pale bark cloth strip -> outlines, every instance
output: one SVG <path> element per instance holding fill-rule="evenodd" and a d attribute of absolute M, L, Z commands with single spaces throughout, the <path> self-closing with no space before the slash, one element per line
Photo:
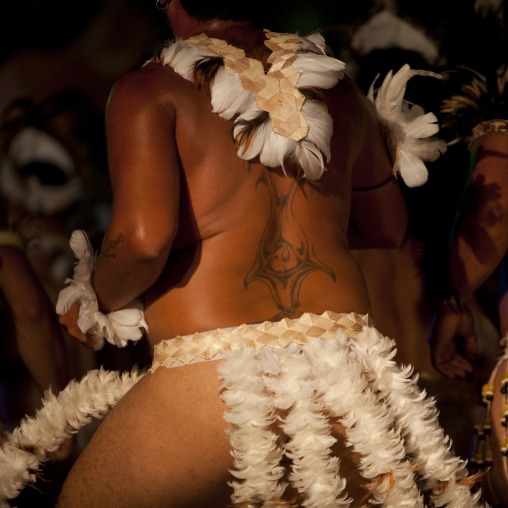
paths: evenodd
<path fill-rule="evenodd" d="M 450 451 L 451 443 L 438 424 L 435 406 L 417 386 L 410 367 L 401 368 L 393 360 L 395 344 L 368 324 L 368 318 L 352 313 L 348 315 L 326 312 L 321 315 L 307 313 L 297 320 L 284 320 L 196 334 L 164 341 L 156 345 L 151 373 L 161 366 L 169 368 L 214 359 L 228 358 L 218 365 L 220 394 L 227 407 L 224 418 L 231 425 L 228 433 L 232 446 L 235 466 L 232 501 L 234 505 L 271 507 L 280 506 L 282 496 L 287 485 L 281 481 L 285 471 L 280 461 L 285 453 L 294 463 L 288 479 L 303 497 L 302 506 L 319 508 L 351 506 L 346 483 L 340 474 L 340 459 L 330 454 L 335 439 L 331 434 L 331 419 L 339 421 L 346 429 L 348 441 L 361 456 L 360 469 L 367 482 L 377 486 L 367 504 L 391 507 L 441 506 L 466 507 L 479 506 L 480 492 L 472 493 L 467 481 L 465 464 Z M 287 416 L 279 423 L 290 440 L 282 446 L 271 429 L 278 409 L 287 411 Z"/>

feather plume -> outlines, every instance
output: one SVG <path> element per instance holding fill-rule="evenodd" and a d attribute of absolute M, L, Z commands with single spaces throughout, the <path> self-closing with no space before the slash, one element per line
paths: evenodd
<path fill-rule="evenodd" d="M 192 81 L 193 68 L 196 62 L 209 56 L 207 51 L 202 48 L 190 48 L 181 40 L 176 40 L 170 45 L 162 49 L 160 53 L 160 59 L 163 65 L 168 65 L 172 67 L 174 71 L 186 79 Z"/>
<path fill-rule="evenodd" d="M 306 353 L 311 360 L 325 405 L 332 415 L 340 420 L 346 429 L 349 441 L 362 456 L 361 462 L 362 472 L 366 478 L 376 482 L 372 492 L 374 503 L 392 507 L 407 506 L 423 506 L 423 498 L 417 488 L 410 462 L 406 459 L 403 439 L 397 429 L 393 427 L 394 419 L 393 415 L 383 400 L 383 394 L 377 394 L 370 386 L 369 380 L 370 374 L 364 376 L 365 362 L 364 353 L 359 353 L 354 342 L 342 333 L 338 333 L 335 339 L 313 341 L 306 346 Z"/>
<path fill-rule="evenodd" d="M 394 75 L 392 71 L 388 72 L 380 88 L 375 91 L 374 88 L 377 78 L 370 87 L 367 97 L 374 106 L 379 122 L 388 130 L 393 143 L 396 148 L 395 165 L 394 169 L 399 172 L 405 183 L 410 187 L 420 186 L 428 180 L 428 172 L 424 162 L 433 161 L 442 153 L 446 152 L 446 145 L 444 141 L 431 137 L 439 131 L 436 115 L 429 113 L 425 114 L 421 107 L 409 104 L 404 98 L 407 83 L 413 76 L 425 76 L 441 78 L 441 76 L 429 71 L 413 70 L 406 64 Z"/>
<path fill-rule="evenodd" d="M 422 160 L 416 155 L 414 155 L 408 151 L 404 150 L 400 150 L 398 156 L 398 170 L 405 183 L 410 187 L 417 187 L 425 184 L 428 179 L 428 171 Z"/>
<path fill-rule="evenodd" d="M 324 161 L 323 156 L 318 147 L 310 142 L 304 140 L 298 144 L 298 149 L 299 147 L 297 158 L 299 164 L 302 168 L 304 172 L 304 177 L 313 180 L 319 179 L 324 171 Z"/>
<path fill-rule="evenodd" d="M 219 57 L 209 57 L 200 61 L 194 66 L 193 71 L 192 80 L 199 88 L 204 90 L 208 94 L 210 94 L 212 84 L 217 73 L 223 65 L 223 59 Z"/>
<path fill-rule="evenodd" d="M 508 91 L 506 85 L 508 81 L 508 67 L 500 67 L 497 71 L 486 76 L 470 68 L 459 68 L 453 72 L 449 87 L 449 96 L 441 103 L 442 125 L 443 133 L 450 144 L 458 142 L 469 143 L 475 126 L 485 121 L 497 119 L 508 119 Z"/>
<path fill-rule="evenodd" d="M 336 85 L 339 80 L 343 78 L 345 66 L 345 62 L 322 55 L 316 55 L 298 54 L 297 59 L 293 62 L 293 66 L 302 73 L 297 84 L 298 88 L 305 87 L 318 87 L 328 89 Z"/>
<path fill-rule="evenodd" d="M 271 126 L 268 124 L 262 129 L 266 135 L 260 153 L 260 160 L 263 165 L 270 167 L 275 167 L 280 166 L 284 167 L 285 158 L 291 155 L 291 154 L 300 143 L 286 137 L 278 134 L 272 131 Z"/>
<path fill-rule="evenodd" d="M 307 52 L 326 55 L 331 53 L 325 42 L 324 38 L 319 32 L 315 32 L 300 38 L 300 47 L 302 52 Z"/>
<path fill-rule="evenodd" d="M 245 160 L 251 160 L 258 156 L 262 150 L 266 139 L 270 134 L 271 128 L 269 124 L 269 118 L 268 113 L 261 111 L 257 110 L 250 110 L 239 117 L 235 123 L 233 129 L 233 135 L 238 148 L 238 156 Z"/>
<path fill-rule="evenodd" d="M 234 116 L 248 111 L 256 111 L 256 113 L 260 113 L 255 104 L 256 100 L 255 95 L 242 88 L 240 77 L 236 74 L 227 71 L 222 67 L 217 73 L 213 88 L 212 99 L 212 104 L 213 112 L 228 120 Z"/>

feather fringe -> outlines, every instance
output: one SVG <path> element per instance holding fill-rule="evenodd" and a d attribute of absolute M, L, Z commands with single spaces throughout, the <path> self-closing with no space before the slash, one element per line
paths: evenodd
<path fill-rule="evenodd" d="M 363 476 L 371 480 L 375 487 L 372 492 L 375 504 L 381 504 L 386 507 L 423 506 L 423 499 L 418 490 L 410 463 L 407 459 L 403 439 L 395 425 L 392 412 L 385 402 L 383 397 L 370 386 L 368 371 L 364 371 L 365 366 L 363 357 L 354 346 L 354 342 L 347 338 L 343 333 L 339 333 L 337 338 L 333 340 L 319 339 L 308 344 L 305 351 L 310 358 L 319 383 L 319 390 L 322 394 L 325 406 L 333 417 L 338 418 L 346 429 L 348 440 L 362 456 L 361 467 Z"/>
<path fill-rule="evenodd" d="M 253 349 L 245 348 L 219 367 L 219 392 L 229 411 L 224 414 L 224 418 L 230 425 L 229 436 L 233 449 L 233 454 L 236 471 L 230 471 L 237 478 L 243 480 L 230 482 L 234 492 L 231 499 L 235 504 L 254 503 L 257 507 L 259 502 L 263 502 L 264 507 L 269 508 L 277 506 L 276 500 L 280 499 L 286 487 L 285 483 L 279 482 L 284 473 L 284 468 L 279 465 L 282 458 L 282 450 L 276 443 L 277 437 L 269 428 L 275 421 L 275 416 L 271 401 L 271 396 L 265 392 L 263 379 L 264 373 L 261 361 L 256 358 Z"/>
<path fill-rule="evenodd" d="M 428 172 L 424 162 L 432 162 L 447 150 L 446 144 L 443 140 L 433 137 L 438 131 L 437 117 L 432 113 L 425 114 L 421 107 L 409 104 L 404 98 L 407 83 L 413 76 L 426 76 L 441 78 L 441 76 L 429 71 L 413 70 L 406 64 L 395 75 L 391 70 L 386 76 L 380 88 L 374 91 L 374 87 L 377 78 L 370 87 L 367 97 L 373 105 L 379 121 L 388 131 L 396 151 L 394 171 L 399 173 L 406 184 L 410 187 L 422 186 L 428 180 Z"/>
<path fill-rule="evenodd" d="M 78 261 L 75 266 L 74 273 L 74 279 L 66 279 L 68 286 L 60 291 L 55 311 L 59 314 L 64 314 L 75 301 L 80 301 L 80 308 L 78 322 L 78 326 L 83 333 L 92 335 L 96 340 L 94 350 L 100 350 L 104 345 L 105 340 L 118 347 L 125 347 L 129 341 L 137 341 L 142 338 L 144 333 L 148 333 L 148 326 L 144 318 L 143 305 L 141 301 L 136 300 L 119 310 L 104 314 L 100 312 L 96 294 L 91 282 L 93 272 L 96 262 L 96 256 L 84 231 L 76 229 L 71 235 L 70 246 Z"/>
<path fill-rule="evenodd" d="M 17 428 L 11 433 L 7 433 L 5 442 L 0 443 L 0 507 L 8 499 L 14 499 L 27 484 L 35 482 L 40 465 L 46 460 L 47 453 L 55 451 L 65 441 L 94 418 L 102 419 L 109 411 L 145 374 L 134 369 L 131 373 L 127 372 L 122 374 L 101 369 L 89 372 L 80 382 L 72 381 L 57 396 L 48 390 L 43 398 L 42 406 L 37 412 L 35 418 L 25 417 Z"/>
<path fill-rule="evenodd" d="M 387 402 L 404 438 L 407 454 L 411 457 L 412 465 L 426 482 L 428 489 L 435 489 L 445 481 L 447 488 L 442 492 L 433 492 L 432 499 L 435 506 L 462 507 L 480 507 L 479 501 L 481 493 L 472 494 L 468 486 L 463 484 L 467 473 L 464 462 L 452 454 L 450 441 L 438 424 L 437 411 L 432 400 L 427 398 L 424 391 L 420 392 L 416 385 L 417 379 L 411 377 L 413 370 L 409 367 L 401 370 L 393 360 L 395 352 L 393 341 L 379 334 L 375 329 L 365 327 L 356 339 L 356 346 L 364 358 L 374 387 Z"/>
<path fill-rule="evenodd" d="M 286 454 L 293 461 L 293 468 L 289 478 L 299 493 L 305 496 L 301 505 L 310 508 L 335 508 L 349 506 L 351 501 L 345 493 L 346 482 L 339 474 L 339 458 L 331 456 L 331 449 L 337 440 L 331 435 L 332 427 L 323 412 L 324 405 L 315 385 L 315 377 L 307 358 L 298 352 L 290 352 L 286 350 L 278 354 L 280 365 L 280 375 L 265 378 L 267 390 L 274 393 L 274 405 L 279 409 L 290 411 L 281 423 L 281 427 L 289 439 L 285 446 Z"/>
<path fill-rule="evenodd" d="M 365 326 L 355 340 L 340 332 L 333 338 L 317 338 L 302 346 L 292 344 L 285 348 L 256 353 L 251 349 L 236 351 L 221 367 L 221 395 L 229 411 L 226 417 L 232 426 L 230 435 L 237 469 L 233 474 L 244 482 L 233 482 L 235 506 L 263 506 L 276 506 L 286 486 L 279 481 L 283 474 L 279 464 L 282 453 L 269 426 L 275 422 L 274 410 L 286 412 L 286 418 L 279 417 L 281 427 L 288 439 L 283 451 L 294 463 L 289 478 L 302 497 L 301 505 L 309 508 L 344 507 L 350 506 L 345 479 L 340 477 L 340 460 L 332 455 L 331 449 L 335 442 L 327 415 L 344 426 L 349 443 L 361 455 L 360 468 L 365 480 L 370 480 L 371 504 L 393 508 L 406 507 L 424 507 L 424 493 L 430 492 L 432 506 L 479 507 L 480 492 L 472 494 L 463 461 L 453 456 L 450 443 L 438 423 L 436 410 L 432 400 L 418 390 L 411 368 L 400 369 L 394 362 L 394 342 Z"/>

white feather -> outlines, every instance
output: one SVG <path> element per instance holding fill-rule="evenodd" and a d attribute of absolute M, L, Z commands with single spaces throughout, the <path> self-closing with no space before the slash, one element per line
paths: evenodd
<path fill-rule="evenodd" d="M 56 306 L 56 313 L 61 314 L 66 313 L 71 304 L 78 300 L 80 304 L 79 315 L 77 324 L 82 333 L 90 335 L 95 338 L 94 349 L 99 351 L 103 346 L 105 340 L 118 347 L 124 347 L 128 340 L 137 341 L 149 330 L 144 318 L 143 307 L 140 301 L 134 301 L 120 309 L 106 314 L 100 313 L 97 297 L 91 282 L 96 259 L 91 245 L 85 233 L 79 229 L 71 234 L 70 244 L 73 251 L 78 260 L 74 270 L 74 279 L 66 279 L 68 286 L 60 291 Z"/>
<path fill-rule="evenodd" d="M 294 150 L 297 145 L 297 142 L 289 138 L 273 132 L 271 124 L 267 123 L 266 132 L 263 145 L 260 154 L 260 159 L 261 163 L 269 167 L 283 166 L 285 158 Z"/>
<path fill-rule="evenodd" d="M 227 120 L 231 119 L 235 115 L 254 108 L 256 99 L 253 94 L 242 88 L 241 83 L 241 78 L 236 74 L 228 71 L 222 67 L 218 71 L 215 77 L 211 92 L 211 100 L 213 112 L 218 114 Z"/>
<path fill-rule="evenodd" d="M 421 159 L 407 151 L 400 150 L 399 161 L 397 167 L 401 176 L 408 187 L 415 187 L 423 185 L 428 179 L 428 171 Z"/>
<path fill-rule="evenodd" d="M 318 87 L 326 89 L 333 88 L 343 76 L 343 72 L 345 65 L 342 61 L 323 55 L 298 54 L 297 58 L 292 64 L 301 74 L 297 84 L 298 87 Z"/>
<path fill-rule="evenodd" d="M 298 143 L 298 161 L 304 172 L 304 177 L 310 180 L 316 180 L 320 178 L 325 169 L 323 155 L 317 146 L 305 140 Z"/>
<path fill-rule="evenodd" d="M 305 51 L 315 53 L 327 54 L 327 47 L 324 39 L 322 35 L 316 32 L 305 37 L 300 37 L 299 46 L 300 44 L 301 51 Z"/>
<path fill-rule="evenodd" d="M 346 482 L 339 474 L 339 459 L 331 454 L 331 448 L 337 440 L 331 435 L 331 425 L 323 413 L 324 407 L 320 393 L 316 390 L 315 373 L 306 355 L 288 348 L 276 351 L 280 365 L 280 374 L 276 376 L 265 376 L 265 382 L 268 392 L 274 394 L 274 403 L 276 408 L 289 410 L 285 419 L 281 419 L 281 426 L 285 434 L 290 438 L 285 446 L 286 454 L 293 462 L 290 478 L 293 485 L 300 493 L 306 495 L 301 505 L 310 508 L 334 508 L 349 506 L 350 502 L 345 493 Z"/>
<path fill-rule="evenodd" d="M 164 65 L 169 65 L 181 76 L 188 80 L 192 80 L 192 71 L 196 62 L 201 59 L 209 56 L 208 52 L 203 48 L 189 48 L 182 40 L 177 40 L 172 44 L 164 48 L 161 52 L 161 60 Z"/>
<path fill-rule="evenodd" d="M 432 496 L 435 506 L 472 507 L 480 506 L 479 501 L 481 492 L 472 493 L 467 485 L 460 485 L 456 482 L 467 475 L 465 464 L 462 460 L 452 454 L 450 441 L 439 425 L 437 411 L 431 399 L 425 399 L 424 394 L 417 388 L 416 379 L 408 377 L 412 369 L 403 370 L 392 360 L 395 353 L 392 341 L 384 337 L 372 328 L 365 327 L 356 339 L 357 347 L 363 351 L 373 383 L 373 389 L 379 391 L 380 396 L 385 396 L 388 404 L 400 428 L 409 456 L 422 479 L 426 479 L 431 487 L 442 481 L 449 482 L 445 494 Z"/>
<path fill-rule="evenodd" d="M 238 151 L 238 156 L 245 160 L 251 160 L 258 157 L 271 132 L 271 128 L 270 121 L 268 120 L 259 126 L 256 134 L 251 137 L 249 146 L 239 146 Z M 239 116 L 235 124 L 233 130 L 233 136 L 235 140 L 238 140 L 241 132 L 245 127 L 244 122 L 248 122 L 257 116 L 262 113 L 260 109 L 254 108 Z"/>
<path fill-rule="evenodd" d="M 220 382 L 219 392 L 228 410 L 224 415 L 224 420 L 230 423 L 229 436 L 233 450 L 234 464 L 236 469 L 230 472 L 242 482 L 231 482 L 234 492 L 231 498 L 234 503 L 254 503 L 260 500 L 264 502 L 263 506 L 272 506 L 272 501 L 281 498 L 287 484 L 280 481 L 284 473 L 284 468 L 280 465 L 282 450 L 277 444 L 277 437 L 270 428 L 276 419 L 270 394 L 265 390 L 263 378 L 264 374 L 262 363 L 256 356 L 252 348 L 245 348 L 232 354 L 218 369 Z"/>
<path fill-rule="evenodd" d="M 333 132 L 333 120 L 323 104 L 319 102 L 306 101 L 302 108 L 302 112 L 308 121 L 309 127 L 308 133 L 306 140 L 315 145 L 323 154 L 328 162 L 331 158 L 330 143 Z"/>
<path fill-rule="evenodd" d="M 94 418 L 102 418 L 144 375 L 135 369 L 130 373 L 109 372 L 101 369 L 88 372 L 80 382 L 72 381 L 56 396 L 49 390 L 45 392 L 41 407 L 34 418 L 25 417 L 17 428 L 6 435 L 6 441 L 0 444 L 0 505 L 6 499 L 14 499 L 27 483 L 35 480 L 35 473 L 46 458 L 48 452 L 53 452 L 66 440 Z M 22 451 L 23 448 L 31 451 Z"/>
<path fill-rule="evenodd" d="M 409 187 L 421 186 L 428 180 L 428 172 L 423 161 L 433 161 L 447 149 L 443 141 L 431 137 L 439 131 L 436 115 L 429 113 L 425 114 L 424 110 L 418 105 L 410 105 L 404 98 L 406 87 L 408 80 L 415 76 L 427 76 L 441 78 L 438 74 L 427 71 L 413 70 L 406 64 L 394 75 L 392 71 L 388 72 L 379 90 L 374 90 L 375 79 L 369 90 L 367 97 L 375 108 L 379 122 L 389 131 L 395 144 L 397 151 L 396 159 L 397 163 L 395 168 Z"/>

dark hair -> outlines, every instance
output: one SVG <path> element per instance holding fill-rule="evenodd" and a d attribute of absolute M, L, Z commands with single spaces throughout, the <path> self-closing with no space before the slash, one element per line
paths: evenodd
<path fill-rule="evenodd" d="M 253 2 L 238 0 L 181 0 L 181 5 L 188 14 L 193 17 L 204 20 L 214 19 L 242 21 L 243 20 L 248 20 L 255 23 L 263 12 L 262 4 L 259 1 Z"/>

